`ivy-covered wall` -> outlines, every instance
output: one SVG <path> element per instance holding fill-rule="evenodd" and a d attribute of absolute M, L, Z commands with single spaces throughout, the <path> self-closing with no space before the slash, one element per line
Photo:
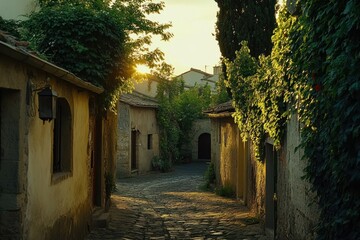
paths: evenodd
<path fill-rule="evenodd" d="M 316 226 L 316 232 L 313 236 L 318 239 L 360 239 L 360 167 L 359 163 L 360 149 L 360 35 L 360 2 L 353 0 L 331 1 L 308 0 L 299 2 L 289 14 L 286 8 L 281 7 L 278 14 L 277 26 L 272 37 L 273 47 L 270 56 L 252 57 L 247 43 L 243 42 L 233 61 L 226 61 L 227 75 L 226 85 L 231 91 L 236 110 L 235 119 L 244 138 L 252 141 L 256 158 L 261 162 L 263 158 L 263 146 L 265 137 L 269 135 L 274 141 L 274 145 L 278 150 L 286 148 L 285 136 L 287 123 L 292 114 L 298 114 L 301 137 L 297 147 L 289 152 L 301 151 L 301 159 L 292 159 L 288 153 L 285 160 L 304 168 L 304 172 L 289 171 L 289 177 L 292 173 L 297 179 L 304 177 L 309 182 L 311 191 L 316 195 L 320 213 Z M 287 191 L 294 191 L 298 186 L 291 186 Z M 299 210 L 296 214 L 301 214 Z"/>
<path fill-rule="evenodd" d="M 299 146 L 301 139 L 299 122 L 296 114 L 292 116 L 287 125 L 286 134 L 283 145 L 279 153 L 277 164 L 278 168 L 277 177 L 277 225 L 276 234 L 281 240 L 284 236 L 288 239 L 315 239 L 315 228 L 319 215 L 319 210 L 316 201 L 316 196 L 311 190 L 311 184 L 303 178 L 304 174 L 303 168 L 304 169 L 308 161 L 302 160 L 303 154 L 303 150 L 294 151 L 298 145 Z"/>

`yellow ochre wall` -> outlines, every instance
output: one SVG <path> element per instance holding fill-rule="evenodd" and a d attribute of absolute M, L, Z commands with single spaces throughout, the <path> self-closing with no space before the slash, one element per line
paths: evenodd
<path fill-rule="evenodd" d="M 152 167 L 151 163 L 154 156 L 159 156 L 159 142 L 158 129 L 156 117 L 156 110 L 153 108 L 143 108 L 131 107 L 130 115 L 131 127 L 133 129 L 139 130 L 137 142 L 137 158 L 138 168 L 139 174 L 145 173 L 151 171 Z M 148 134 L 153 134 L 153 149 L 147 149 L 147 140 Z M 131 150 L 130 152 L 130 162 L 131 160 Z"/>
<path fill-rule="evenodd" d="M 7 234 L 18 239 L 83 239 L 88 231 L 92 204 L 90 193 L 92 185 L 90 174 L 90 160 L 88 151 L 89 143 L 89 101 L 90 93 L 67 82 L 51 75 L 5 56 L 0 54 L 0 90 L 6 94 L 10 91 L 18 91 L 16 102 L 3 106 L 16 109 L 11 111 L 20 114 L 14 128 L 17 132 L 12 138 L 17 146 L 15 150 L 19 156 L 10 163 L 19 166 L 11 180 L 17 189 L 12 192 L 8 191 L 0 194 L 0 200 L 1 204 L 0 213 L 2 217 L 0 228 L 6 227 L 7 222 L 15 220 Z M 49 83 L 59 96 L 67 99 L 71 110 L 72 120 L 72 170 L 69 176 L 61 176 L 55 181 L 52 175 L 53 132 L 54 122 L 43 122 L 38 116 L 38 91 Z M 7 168 L 3 168 L 0 175 L 4 177 L 9 178 L 4 172 Z M 6 147 L 3 142 L 1 147 Z M 4 165 L 9 169 L 8 165 Z"/>
<path fill-rule="evenodd" d="M 69 84 L 51 79 L 51 84 L 58 96 L 66 99 L 70 106 L 72 121 L 72 172 L 62 180 L 59 174 L 52 174 L 52 163 L 53 133 L 54 121 L 48 122 L 44 122 L 36 116 L 30 120 L 29 137 L 28 192 L 28 203 L 25 222 L 27 227 L 29 239 L 52 239 L 62 235 L 66 239 L 85 234 L 86 219 L 90 212 L 90 198 L 89 194 L 90 184 L 88 175 L 89 173 L 88 145 L 89 127 L 89 113 L 88 108 L 89 96 L 86 91 L 80 91 Z M 36 105 L 38 101 L 36 93 L 35 100 Z"/>
<path fill-rule="evenodd" d="M 248 157 L 247 144 L 242 141 L 239 130 L 231 117 L 221 117 L 217 118 L 212 118 L 211 133 L 212 131 L 212 161 L 215 166 L 217 178 L 217 184 L 223 187 L 230 187 L 236 195 L 236 197 L 245 201 L 247 193 L 246 191 L 247 187 L 247 165 Z"/>

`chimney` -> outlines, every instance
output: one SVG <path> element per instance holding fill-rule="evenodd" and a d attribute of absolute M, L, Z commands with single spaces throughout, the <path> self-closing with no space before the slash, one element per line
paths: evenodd
<path fill-rule="evenodd" d="M 213 73 L 214 75 L 218 75 L 222 73 L 222 67 L 220 66 L 214 66 L 213 69 Z"/>

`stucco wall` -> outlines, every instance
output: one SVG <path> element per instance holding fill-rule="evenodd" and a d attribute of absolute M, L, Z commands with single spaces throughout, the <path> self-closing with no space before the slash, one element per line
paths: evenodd
<path fill-rule="evenodd" d="M 300 143 L 300 139 L 299 124 L 297 120 L 297 116 L 293 116 L 287 125 L 286 143 L 281 154 L 278 164 L 278 182 L 277 186 L 278 190 L 278 203 L 278 216 L 277 235 L 281 236 L 285 239 L 314 239 L 315 236 L 314 229 L 318 216 L 317 204 L 315 202 L 315 196 L 310 190 L 310 184 L 300 178 L 305 175 L 303 170 L 306 165 L 306 161 L 301 159 L 303 154 L 302 150 L 295 151 L 295 149 Z"/>
<path fill-rule="evenodd" d="M 134 83 L 135 87 L 135 91 L 136 91 L 143 94 L 151 97 L 155 97 L 157 93 L 157 87 L 158 83 L 157 81 L 145 80 L 146 81 L 138 82 Z"/>
<path fill-rule="evenodd" d="M 141 174 L 148 172 L 153 168 L 151 162 L 153 157 L 159 155 L 159 139 L 157 122 L 156 117 L 156 110 L 152 108 L 143 108 L 131 107 L 131 128 L 139 131 L 137 142 L 137 155 L 138 153 L 137 159 L 138 173 Z M 148 149 L 147 146 L 148 134 L 152 134 L 153 142 L 152 149 Z"/>
<path fill-rule="evenodd" d="M 194 122 L 193 125 L 190 138 L 191 138 L 190 144 L 192 156 L 192 160 L 198 160 L 198 146 L 199 136 L 204 133 L 210 133 L 211 135 L 211 123 L 210 119 L 206 118 L 207 119 L 199 119 Z"/>
<path fill-rule="evenodd" d="M 200 85 L 204 85 L 205 83 L 200 79 L 203 79 L 205 75 L 195 71 L 190 71 L 181 75 L 180 78 L 184 80 L 185 84 L 185 86 L 194 86 L 195 84 Z"/>
<path fill-rule="evenodd" d="M 220 154 L 220 163 L 219 167 L 220 173 L 220 186 L 231 186 L 235 193 L 236 188 L 237 174 L 237 156 L 238 136 L 237 138 L 238 132 L 238 128 L 233 122 L 232 118 L 227 118 L 222 121 L 221 127 Z"/>
<path fill-rule="evenodd" d="M 219 158 L 220 150 L 220 146 L 219 129 L 220 123 L 219 119 L 213 118 L 210 119 L 211 123 L 211 162 L 214 164 L 216 173 L 217 179 L 219 179 L 219 170 L 218 165 L 219 167 L 219 162 L 220 156 Z"/>
<path fill-rule="evenodd" d="M 247 167 L 248 157 L 247 144 L 242 141 L 238 127 L 230 116 L 225 118 L 211 118 L 212 161 L 215 165 L 217 180 L 217 185 L 224 187 L 231 187 L 237 198 L 246 201 L 247 191 L 246 193 L 247 185 Z"/>
<path fill-rule="evenodd" d="M 266 178 L 265 164 L 264 160 L 259 161 L 255 158 L 253 147 L 251 142 L 249 142 L 249 154 L 250 158 L 249 163 L 247 169 L 248 180 L 247 199 L 246 205 L 248 206 L 251 211 L 257 214 L 261 217 L 263 217 L 265 213 L 265 189 L 266 185 L 265 176 Z"/>
<path fill-rule="evenodd" d="M 5 96 L 10 100 L 14 97 L 14 103 L 8 103 L 5 107 L 12 108 L 12 114 L 18 115 L 18 119 L 13 120 L 14 128 L 13 135 L 6 138 L 16 146 L 11 148 L 14 152 L 11 156 L 14 168 L 5 167 L 1 158 L 1 168 L 5 171 L 11 169 L 15 170 L 9 183 L 14 183 L 14 191 L 5 193 L 1 191 L 0 197 L 1 205 L 1 223 L 3 228 L 3 223 L 11 224 L 14 231 L 16 230 L 21 239 L 56 239 L 60 237 L 66 239 L 80 239 L 85 236 L 90 222 L 91 204 L 89 191 L 91 184 L 89 176 L 90 163 L 88 153 L 89 131 L 89 93 L 41 71 L 15 61 L 2 55 L 0 55 L 0 83 L 1 93 L 6 92 Z M 66 176 L 56 176 L 52 172 L 53 131 L 54 121 L 44 122 L 38 118 L 38 100 L 37 91 L 49 83 L 59 96 L 66 98 L 70 106 L 72 119 L 72 172 Z M 8 88 L 18 89 L 18 94 L 10 94 Z M 1 148 L 8 147 L 2 143 L 7 141 L 2 139 Z M 12 203 L 8 206 L 2 202 Z M 11 237 L 17 236 L 15 231 Z M 5 176 L 0 172 L 1 177 Z M 7 119 L 2 117 L 2 121 Z"/>
<path fill-rule="evenodd" d="M 32 99 L 34 115 L 30 120 L 29 139 L 28 188 L 27 200 L 28 200 L 25 223 L 27 234 L 29 239 L 49 239 L 58 237 L 60 233 L 66 239 L 72 239 L 79 238 L 85 235 L 90 220 L 89 216 L 91 206 L 89 190 L 90 181 L 88 176 L 90 169 L 90 164 L 88 160 L 89 122 L 89 94 L 85 91 L 81 91 L 62 81 L 54 78 L 50 77 L 50 82 L 53 88 L 57 92 L 58 96 L 66 99 L 70 106 L 72 121 L 72 170 L 69 176 L 63 178 L 61 173 L 52 174 L 52 163 L 53 133 L 54 121 L 48 122 L 44 122 L 38 118 L 37 93 Z M 38 79 L 44 79 L 48 77 L 40 73 L 35 73 L 34 82 Z"/>
<path fill-rule="evenodd" d="M 119 103 L 118 120 L 117 154 L 116 155 L 117 163 L 116 170 L 118 179 L 119 178 L 131 176 L 132 172 L 131 165 L 132 152 L 131 151 L 131 131 L 136 129 L 137 133 L 136 151 L 137 167 L 137 174 L 143 174 L 152 170 L 152 161 L 153 157 L 159 155 L 159 135 L 156 117 L 156 110 L 152 108 L 146 108 L 134 107 L 121 102 Z M 147 144 L 148 138 L 148 134 L 152 134 L 152 149 L 148 149 Z"/>

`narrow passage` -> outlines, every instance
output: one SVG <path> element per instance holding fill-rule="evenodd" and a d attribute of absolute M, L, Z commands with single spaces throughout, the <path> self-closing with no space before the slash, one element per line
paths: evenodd
<path fill-rule="evenodd" d="M 108 228 L 98 229 L 93 230 L 87 240 L 107 239 L 194 239 L 198 240 L 205 239 L 266 239 L 259 223 L 255 222 L 247 209 L 238 201 L 221 197 L 209 192 L 204 192 L 198 189 L 203 182 L 203 177 L 206 167 L 206 163 L 191 163 L 177 166 L 175 172 L 167 173 L 151 174 L 144 176 L 119 180 L 117 184 L 117 191 L 112 198 L 112 205 L 110 209 L 111 220 Z"/>

